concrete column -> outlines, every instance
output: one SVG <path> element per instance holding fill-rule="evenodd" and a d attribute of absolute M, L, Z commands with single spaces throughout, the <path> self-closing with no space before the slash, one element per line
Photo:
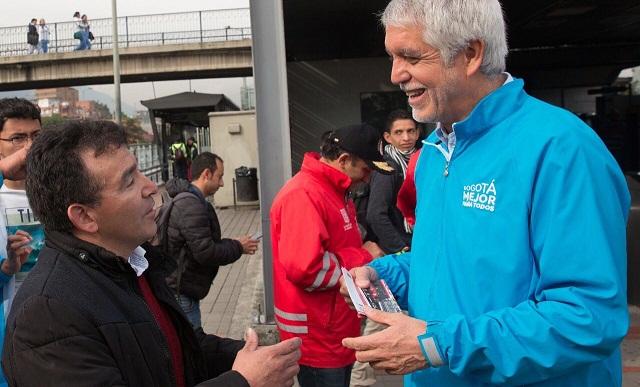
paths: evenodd
<path fill-rule="evenodd" d="M 270 232 L 269 212 L 273 199 L 286 180 L 291 177 L 291 155 L 286 64 L 282 0 L 250 0 L 250 7 L 252 34 L 253 71 L 255 81 L 257 129 L 260 176 L 260 198 L 263 238 L 263 271 L 265 296 L 263 313 L 266 322 L 274 322 L 271 239 Z"/>

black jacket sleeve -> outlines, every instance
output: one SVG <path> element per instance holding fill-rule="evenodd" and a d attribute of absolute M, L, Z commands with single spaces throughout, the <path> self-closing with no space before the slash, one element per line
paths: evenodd
<path fill-rule="evenodd" d="M 410 238 L 406 238 L 393 223 L 392 218 L 392 213 L 396 207 L 395 199 L 397 194 L 394 190 L 394 183 L 395 175 L 385 175 L 375 172 L 371 176 L 369 200 L 367 210 L 367 222 L 378 238 L 378 245 L 388 254 L 395 253 L 410 245 Z"/>
<path fill-rule="evenodd" d="M 175 202 L 173 211 L 178 210 L 179 217 L 172 216 L 177 212 L 172 212 L 171 225 L 177 227 L 193 257 L 200 265 L 208 267 L 215 267 L 232 263 L 239 259 L 242 255 L 242 246 L 239 241 L 231 239 L 221 239 L 216 241 L 213 236 L 206 207 L 204 208 L 199 198 L 194 195 L 189 195 Z"/>
<path fill-rule="evenodd" d="M 5 338 L 2 363 L 9 384 L 15 386 L 112 386 L 126 386 L 117 363 L 97 328 L 77 311 L 66 306 L 57 300 L 42 296 L 35 296 L 26 301 L 11 322 L 6 332 L 11 335 Z"/>
<path fill-rule="evenodd" d="M 210 378 L 216 377 L 231 369 L 234 361 L 239 350 L 243 348 L 245 342 L 241 340 L 236 340 L 228 338 L 224 338 L 211 334 L 207 334 L 200 328 L 196 328 L 195 333 L 204 355 L 207 369 L 207 376 Z"/>

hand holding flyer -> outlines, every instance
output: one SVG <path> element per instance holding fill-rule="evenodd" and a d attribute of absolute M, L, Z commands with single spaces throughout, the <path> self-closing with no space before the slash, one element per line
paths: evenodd
<path fill-rule="evenodd" d="M 342 272 L 349 295 L 356 309 L 359 314 L 364 314 L 364 305 L 368 306 L 372 308 L 387 312 L 401 312 L 401 310 L 392 294 L 383 279 L 373 281 L 370 287 L 366 289 L 356 286 L 354 280 L 349 271 L 342 267 Z"/>

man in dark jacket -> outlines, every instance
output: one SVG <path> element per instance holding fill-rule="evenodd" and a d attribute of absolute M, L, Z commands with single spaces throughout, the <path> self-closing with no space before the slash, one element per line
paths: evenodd
<path fill-rule="evenodd" d="M 38 263 L 24 282 L 15 298 L 8 318 L 2 365 L 10 386 L 192 386 L 200 383 L 204 386 L 261 386 L 286 385 L 296 373 L 299 341 L 286 341 L 270 347 L 258 347 L 255 332 L 247 331 L 246 344 L 236 340 L 224 339 L 193 330 L 165 282 L 167 261 L 147 244 L 140 245 L 155 235 L 153 196 L 157 191 L 156 185 L 138 170 L 135 157 L 128 151 L 125 130 L 109 121 L 69 121 L 60 128 L 49 129 L 37 138 L 30 150 L 27 162 L 27 192 L 34 211 L 44 225 L 47 235 L 46 246 L 40 253 Z"/>
<path fill-rule="evenodd" d="M 167 278 L 167 283 L 175 291 L 177 300 L 195 329 L 201 326 L 200 301 L 207 295 L 220 266 L 232 263 L 239 259 L 243 254 L 255 254 L 259 241 L 251 240 L 248 235 L 235 239 L 222 238 L 220 225 L 213 207 L 205 198 L 214 195 L 223 184 L 224 166 L 222 159 L 218 156 L 209 152 L 204 152 L 196 157 L 193 163 L 193 180 L 191 184 L 182 179 L 172 179 L 167 184 L 167 191 L 174 201 L 167 228 L 168 246 L 167 255 L 176 261 L 176 268 Z"/>
<path fill-rule="evenodd" d="M 367 210 L 367 222 L 377 237 L 379 246 L 383 249 L 386 254 L 390 254 L 409 249 L 411 242 L 411 229 L 396 205 L 398 192 L 405 178 L 408 162 L 411 156 L 416 150 L 416 145 L 419 135 L 416 123 L 412 118 L 410 113 L 405 110 L 395 110 L 388 115 L 383 136 L 387 144 L 384 149 L 384 158 L 394 169 L 394 174 L 386 175 L 375 172 L 371 175 L 369 200 Z"/>

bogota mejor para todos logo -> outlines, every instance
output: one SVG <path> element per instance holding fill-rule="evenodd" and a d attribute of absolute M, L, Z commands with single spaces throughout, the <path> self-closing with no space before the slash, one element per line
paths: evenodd
<path fill-rule="evenodd" d="M 462 206 L 470 208 L 476 208 L 482 210 L 493 212 L 495 211 L 496 199 L 497 196 L 495 184 L 495 180 L 493 180 L 489 183 L 480 183 L 463 186 L 463 197 Z"/>

